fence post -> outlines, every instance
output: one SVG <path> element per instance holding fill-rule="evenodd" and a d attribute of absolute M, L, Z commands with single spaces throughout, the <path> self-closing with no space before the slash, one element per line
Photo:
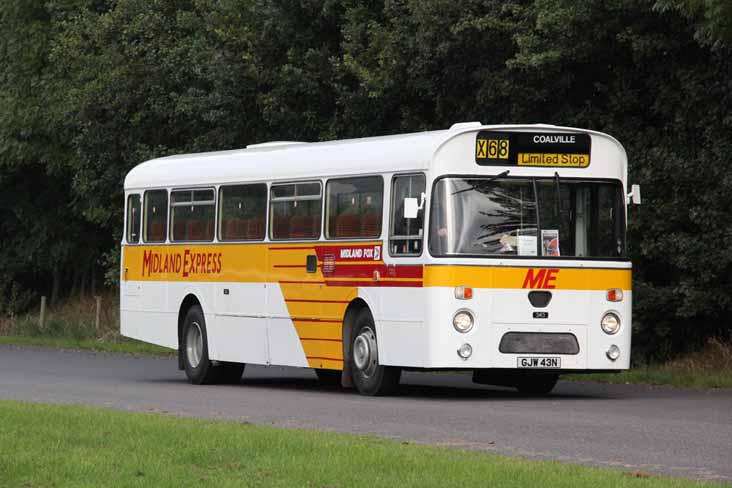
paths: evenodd
<path fill-rule="evenodd" d="M 95 296 L 96 304 L 95 325 L 95 327 L 97 332 L 99 331 L 100 327 L 101 301 L 101 297 L 99 296 Z"/>
<path fill-rule="evenodd" d="M 46 303 L 46 296 L 42 296 L 41 299 L 40 315 L 39 320 L 39 327 L 42 329 L 44 326 L 45 321 Z"/>

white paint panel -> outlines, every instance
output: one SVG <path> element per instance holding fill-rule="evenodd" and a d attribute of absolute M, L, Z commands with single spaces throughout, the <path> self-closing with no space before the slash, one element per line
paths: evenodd
<path fill-rule="evenodd" d="M 375 311 L 375 316 L 379 350 L 379 360 L 381 364 L 420 367 L 424 367 L 428 364 L 427 357 L 429 335 L 424 323 L 425 311 L 425 288 L 378 287 L 380 288 L 359 288 L 359 297 L 368 296 L 372 302 L 380 304 L 379 310 Z"/>
<path fill-rule="evenodd" d="M 163 312 L 129 311 L 121 311 L 121 332 L 123 336 L 174 349 L 178 349 L 177 330 L 177 315 Z"/>
<path fill-rule="evenodd" d="M 290 316 L 286 303 L 279 284 L 267 284 L 268 312 L 270 316 L 268 320 L 269 358 L 270 363 L 274 365 L 280 365 L 304 367 L 309 367 L 303 347 Z"/>
<path fill-rule="evenodd" d="M 492 291 L 495 306 L 491 308 L 490 313 L 492 323 L 501 324 L 529 324 L 533 323 L 585 325 L 590 319 L 589 301 L 588 296 L 590 292 L 582 290 L 541 290 L 552 292 L 552 298 L 548 306 L 544 308 L 534 308 L 529 301 L 528 294 L 534 290 L 526 289 L 498 289 Z M 549 313 L 549 319 L 534 319 L 532 313 L 536 311 L 541 311 Z"/>
<path fill-rule="evenodd" d="M 217 345 L 215 353 L 210 359 L 223 361 L 258 364 L 268 364 L 267 349 L 267 321 L 263 318 L 216 316 L 214 331 Z M 209 335 L 213 332 L 209 326 Z"/>

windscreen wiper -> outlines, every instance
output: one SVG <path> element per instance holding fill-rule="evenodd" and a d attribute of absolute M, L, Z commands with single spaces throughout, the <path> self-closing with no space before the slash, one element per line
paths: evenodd
<path fill-rule="evenodd" d="M 479 180 L 483 183 L 487 183 L 495 180 L 499 178 L 507 176 L 510 172 L 510 170 L 507 170 L 501 173 L 490 177 L 484 180 Z M 461 193 L 474 190 L 477 188 L 477 185 L 474 185 L 467 188 L 453 192 L 451 195 L 455 195 Z"/>

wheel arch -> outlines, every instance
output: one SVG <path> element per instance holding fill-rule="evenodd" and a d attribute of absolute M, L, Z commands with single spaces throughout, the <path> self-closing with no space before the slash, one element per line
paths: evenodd
<path fill-rule="evenodd" d="M 342 386 L 347 387 L 352 387 L 353 383 L 350 364 L 351 364 L 351 344 L 353 336 L 353 328 L 357 315 L 364 309 L 368 309 L 373 314 L 373 312 L 367 301 L 360 297 L 356 297 L 350 302 L 345 311 L 342 326 L 342 341 L 343 367 L 341 381 Z"/>
<path fill-rule="evenodd" d="M 179 307 L 178 316 L 177 334 L 178 340 L 178 366 L 179 370 L 185 369 L 183 353 L 181 346 L 183 339 L 183 329 L 185 318 L 189 309 L 193 306 L 197 305 L 203 309 L 202 303 L 194 293 L 188 293 L 183 299 Z"/>

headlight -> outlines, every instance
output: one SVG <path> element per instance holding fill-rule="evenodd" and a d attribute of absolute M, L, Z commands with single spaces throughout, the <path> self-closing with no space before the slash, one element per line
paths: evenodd
<path fill-rule="evenodd" d="M 619 317 L 613 312 L 607 312 L 602 318 L 601 323 L 601 327 L 606 334 L 612 335 L 616 334 L 619 330 L 621 325 Z"/>
<path fill-rule="evenodd" d="M 459 311 L 454 315 L 453 322 L 454 327 L 458 332 L 463 333 L 467 333 L 473 328 L 474 322 L 473 316 L 468 311 Z"/>

